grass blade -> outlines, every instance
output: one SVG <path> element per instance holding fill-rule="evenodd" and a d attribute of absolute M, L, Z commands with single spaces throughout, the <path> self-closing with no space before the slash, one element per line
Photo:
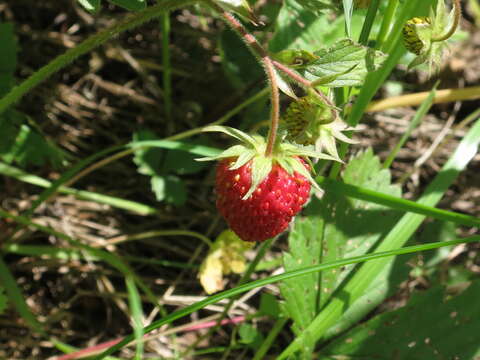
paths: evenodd
<path fill-rule="evenodd" d="M 143 314 L 141 300 L 136 286 L 134 277 L 128 275 L 125 279 L 128 295 L 129 302 L 129 306 L 131 311 L 133 323 L 134 333 L 136 344 L 135 360 L 142 360 L 143 356 Z"/>
<path fill-rule="evenodd" d="M 393 209 L 410 212 L 427 216 L 437 219 L 469 226 L 480 226 L 480 219 L 472 216 L 446 210 L 440 209 L 413 201 L 397 197 L 372 190 L 319 176 L 315 180 L 327 191 L 342 194 L 348 197 L 371 202 L 387 206 Z"/>
<path fill-rule="evenodd" d="M 69 187 L 59 186 L 58 188 L 58 192 L 72 195 L 80 199 L 94 201 L 98 203 L 106 204 L 118 208 L 134 212 L 143 215 L 152 215 L 158 213 L 158 210 L 150 206 L 133 201 L 107 195 L 83 190 L 74 189 Z M 0 174 L 12 177 L 27 183 L 45 188 L 49 188 L 52 186 L 52 182 L 38 176 L 30 174 L 18 168 L 0 162 Z"/>
<path fill-rule="evenodd" d="M 42 324 L 37 320 L 35 316 L 31 311 L 24 298 L 21 291 L 9 269 L 5 263 L 2 256 L 0 256 L 0 282 L 5 290 L 8 297 L 11 303 L 16 309 L 20 315 L 25 321 L 31 329 L 41 334 L 45 334 Z"/>
<path fill-rule="evenodd" d="M 363 45 L 367 45 L 368 43 L 370 33 L 380 4 L 380 0 L 372 0 L 369 6 L 367 13 L 361 32 L 359 39 L 359 43 Z"/>
<path fill-rule="evenodd" d="M 415 114 L 407 129 L 402 136 L 388 156 L 383 164 L 383 168 L 389 168 L 399 151 L 403 146 L 407 140 L 410 136 L 412 132 L 420 123 L 423 118 L 429 110 L 432 105 L 434 98 L 436 94 L 436 89 L 438 85 L 438 81 L 437 83 L 431 91 L 426 99 L 422 103 L 420 107 Z"/>

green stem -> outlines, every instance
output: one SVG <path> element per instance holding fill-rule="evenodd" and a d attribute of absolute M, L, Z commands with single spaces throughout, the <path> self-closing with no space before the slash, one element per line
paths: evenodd
<path fill-rule="evenodd" d="M 379 33 L 377 37 L 376 46 L 377 50 L 381 48 L 385 40 L 385 39 L 389 32 L 392 24 L 392 20 L 398 5 L 398 0 L 389 0 L 389 2 L 382 21 L 381 27 Z"/>
<path fill-rule="evenodd" d="M 279 91 L 276 79 L 275 69 L 274 68 L 271 59 L 268 57 L 266 57 L 262 60 L 264 61 L 266 73 L 268 77 L 271 88 L 271 120 L 269 132 L 268 137 L 267 148 L 266 146 L 265 156 L 271 156 L 273 151 L 277 135 L 278 127 L 279 126 L 280 108 Z"/>
<path fill-rule="evenodd" d="M 367 45 L 369 36 L 371 31 L 380 2 L 380 0 L 372 0 L 372 1 L 368 9 L 367 13 L 361 32 L 359 39 L 359 43 L 363 45 Z"/>
<path fill-rule="evenodd" d="M 279 317 L 269 332 L 267 337 L 258 349 L 254 356 L 252 360 L 260 360 L 265 358 L 265 356 L 277 337 L 280 332 L 286 324 L 289 319 L 288 317 Z"/>
<path fill-rule="evenodd" d="M 96 47 L 102 44 L 111 38 L 127 30 L 134 28 L 163 14 L 164 12 L 192 4 L 199 1 L 189 0 L 164 0 L 159 4 L 148 8 L 142 11 L 129 16 L 125 19 L 114 25 L 103 30 L 88 38 L 75 47 L 68 50 L 34 73 L 20 84 L 14 88 L 0 100 L 0 114 L 4 112 L 5 110 L 33 88 L 50 76 L 63 68 L 80 56 L 87 53 Z"/>
<path fill-rule="evenodd" d="M 451 28 L 445 34 L 438 37 L 434 37 L 430 40 L 433 42 L 438 42 L 443 41 L 448 39 L 454 34 L 458 27 L 461 17 L 461 9 L 460 0 L 454 0 L 454 19 Z"/>

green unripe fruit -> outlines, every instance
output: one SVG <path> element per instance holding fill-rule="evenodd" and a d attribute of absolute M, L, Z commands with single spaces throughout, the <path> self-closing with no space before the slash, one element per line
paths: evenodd
<path fill-rule="evenodd" d="M 417 55 L 419 55 L 425 50 L 426 46 L 426 39 L 422 39 L 420 35 L 419 36 L 419 31 L 423 28 L 431 27 L 431 19 L 428 17 L 415 17 L 408 20 L 405 24 L 402 31 L 404 44 L 407 50 Z"/>
<path fill-rule="evenodd" d="M 307 145 L 311 145 L 315 144 L 320 134 L 320 127 L 323 125 L 328 124 L 334 121 L 331 110 L 324 104 L 313 101 L 310 97 L 306 96 L 295 101 L 290 104 L 283 119 L 284 125 L 287 131 L 287 140 L 292 141 L 298 144 Z"/>

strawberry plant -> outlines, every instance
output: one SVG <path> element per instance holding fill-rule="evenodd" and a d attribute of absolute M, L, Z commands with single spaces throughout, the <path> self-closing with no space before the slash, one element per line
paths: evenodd
<path fill-rule="evenodd" d="M 46 36 L 42 21 L 24 20 L 25 5 L 12 3 L 1 7 L 0 38 L 0 174 L 4 174 L 0 229 L 0 312 L 9 331 L 3 334 L 12 350 L 0 344 L 0 358 L 119 358 L 318 359 L 477 359 L 480 354 L 476 299 L 479 290 L 478 181 L 478 147 L 480 143 L 480 112 L 470 107 L 432 107 L 436 103 L 460 102 L 480 97 L 478 86 L 444 89 L 445 67 L 465 33 L 459 27 L 476 14 L 456 0 L 397 1 L 309 0 L 258 1 L 254 0 L 74 0 L 55 17 Z M 44 49 L 31 45 L 35 30 L 66 49 L 35 71 Z M 408 124 L 398 132 L 386 131 L 400 122 Z M 418 109 L 395 113 L 401 107 L 419 105 Z M 59 9 L 58 4 L 41 8 L 46 12 Z M 435 118 L 441 130 L 427 122 Z"/>

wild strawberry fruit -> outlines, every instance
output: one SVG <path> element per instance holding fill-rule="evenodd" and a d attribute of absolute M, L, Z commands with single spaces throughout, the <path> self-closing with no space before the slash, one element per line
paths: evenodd
<path fill-rule="evenodd" d="M 242 239 L 246 241 L 263 241 L 273 237 L 286 230 L 293 217 L 299 212 L 309 197 L 311 185 L 308 179 L 297 172 L 290 174 L 279 165 L 274 163 L 270 172 L 247 199 L 243 199 L 251 186 L 252 160 L 239 168 L 232 170 L 228 169 L 235 164 L 235 159 L 228 158 L 221 161 L 218 165 L 216 175 L 217 208 L 234 232 Z"/>
<path fill-rule="evenodd" d="M 203 131 L 217 131 L 225 133 L 239 139 L 244 144 L 231 147 L 216 156 L 197 160 L 220 160 L 217 168 L 216 177 L 217 207 L 231 228 L 244 241 L 262 241 L 273 237 L 286 230 L 293 217 L 297 214 L 308 199 L 311 185 L 319 189 L 317 184 L 310 175 L 310 168 L 302 158 L 311 157 L 330 160 L 338 160 L 332 156 L 314 151 L 306 147 L 285 142 L 277 142 L 271 155 L 265 156 L 266 142 L 263 137 L 256 135 L 251 136 L 233 128 L 221 126 L 210 126 Z"/>

